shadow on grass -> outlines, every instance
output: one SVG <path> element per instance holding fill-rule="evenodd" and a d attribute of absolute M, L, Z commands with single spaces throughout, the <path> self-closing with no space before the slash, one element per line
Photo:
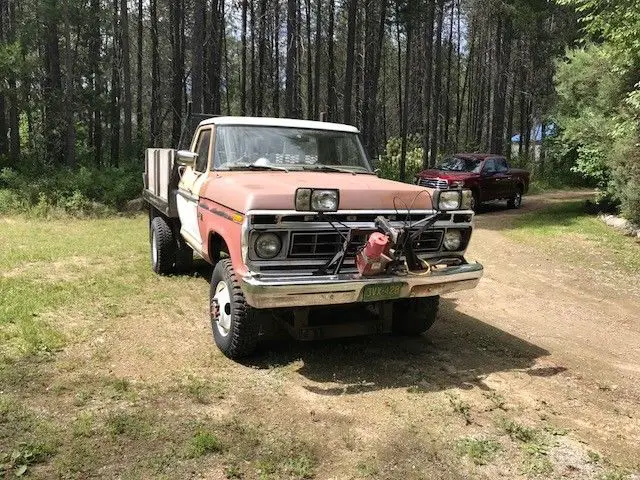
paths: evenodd
<path fill-rule="evenodd" d="M 316 384 L 304 386 L 308 390 L 319 395 L 339 395 L 359 393 L 389 388 L 406 388 L 413 392 L 446 390 L 455 387 L 470 389 L 476 387 L 489 390 L 482 379 L 492 373 L 513 370 L 522 370 L 536 374 L 534 367 L 538 358 L 549 355 L 548 351 L 470 316 L 455 310 L 455 301 L 443 299 L 438 320 L 429 332 L 419 337 L 409 337 L 382 335 L 310 342 L 297 342 L 289 338 L 281 337 L 264 341 L 256 355 L 243 363 L 255 368 L 268 369 L 282 367 L 301 362 L 297 372 Z M 544 372 L 553 375 L 563 372 L 562 367 L 554 372 Z"/>

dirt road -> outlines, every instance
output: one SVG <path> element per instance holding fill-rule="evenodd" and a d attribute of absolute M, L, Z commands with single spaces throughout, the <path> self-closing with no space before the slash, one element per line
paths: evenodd
<path fill-rule="evenodd" d="M 44 477 L 65 476 L 204 478 L 416 478 L 637 478 L 640 467 L 640 275 L 617 270 L 606 264 L 598 268 L 573 265 L 571 260 L 514 240 L 508 233 L 517 212 L 492 206 L 478 216 L 469 256 L 485 264 L 485 275 L 476 290 L 443 299 L 439 319 L 433 329 L 420 338 L 384 336 L 301 344 L 284 338 L 266 343 L 259 354 L 242 365 L 225 359 L 212 344 L 206 308 L 208 270 L 199 278 L 149 278 L 149 290 L 128 301 L 112 300 L 92 318 L 63 311 L 54 322 L 75 340 L 41 369 L 42 393 L 36 385 L 22 393 L 30 407 L 76 425 L 79 415 L 93 414 L 93 437 L 76 437 L 66 458 L 91 458 L 79 466 L 59 459 L 34 471 Z M 224 452 L 189 460 L 168 448 L 195 428 L 211 427 L 224 445 Z M 567 192 L 526 198 L 523 212 L 585 196 Z M 118 423 L 110 427 L 115 410 L 148 433 L 135 435 Z M 148 254 L 142 238 L 131 258 Z"/>

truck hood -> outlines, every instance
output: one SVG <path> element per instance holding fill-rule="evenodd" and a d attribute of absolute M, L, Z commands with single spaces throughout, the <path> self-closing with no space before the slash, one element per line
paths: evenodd
<path fill-rule="evenodd" d="M 296 191 L 299 187 L 340 189 L 339 210 L 386 210 L 401 209 L 410 206 L 415 209 L 432 209 L 431 195 L 433 190 L 418 186 L 379 178 L 373 175 L 360 174 L 292 171 L 288 172 L 235 172 L 212 172 L 201 188 L 200 196 L 242 213 L 252 210 L 291 210 L 295 208 L 294 200 Z M 423 191 L 430 192 L 419 195 Z"/>
<path fill-rule="evenodd" d="M 419 172 L 417 176 L 423 178 L 437 178 L 449 180 L 453 181 L 456 180 L 464 180 L 475 177 L 479 176 L 479 173 L 469 172 L 463 172 L 447 171 L 434 169 L 422 170 L 424 171 Z"/>

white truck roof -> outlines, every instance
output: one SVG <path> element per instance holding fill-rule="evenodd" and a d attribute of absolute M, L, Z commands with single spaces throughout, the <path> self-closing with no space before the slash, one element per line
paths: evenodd
<path fill-rule="evenodd" d="M 360 133 L 356 127 L 344 124 L 284 118 L 256 117 L 230 116 L 221 116 L 207 119 L 201 122 L 200 125 L 240 125 L 263 126 L 285 127 L 292 128 L 309 129 L 335 131 L 340 131 L 354 133 Z"/>

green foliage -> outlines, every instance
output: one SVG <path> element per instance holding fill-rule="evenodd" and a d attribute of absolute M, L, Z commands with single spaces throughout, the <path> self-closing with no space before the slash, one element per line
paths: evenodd
<path fill-rule="evenodd" d="M 505 432 L 513 439 L 518 440 L 522 442 L 529 442 L 533 441 L 536 437 L 537 433 L 535 429 L 522 425 L 516 422 L 511 420 L 503 419 L 500 423 L 500 425 Z"/>
<path fill-rule="evenodd" d="M 596 42 L 568 52 L 565 60 L 559 63 L 555 80 L 558 97 L 557 112 L 557 121 L 561 129 L 557 152 L 574 163 L 573 170 L 594 181 L 601 191 L 602 204 L 620 206 L 621 214 L 633 221 L 640 222 L 640 132 L 638 128 L 640 117 L 640 37 L 636 34 L 640 26 L 640 5 L 635 0 L 558 0 L 561 4 L 573 6 L 578 14 L 588 38 Z"/>
<path fill-rule="evenodd" d="M 468 456 L 476 465 L 486 465 L 494 458 L 497 452 L 501 449 L 501 445 L 496 441 L 492 440 L 469 438 L 463 438 L 457 444 L 457 449 L 460 455 Z"/>
<path fill-rule="evenodd" d="M 222 451 L 222 444 L 215 434 L 207 431 L 199 431 L 190 440 L 187 454 L 189 458 L 197 458 L 208 454 Z"/>
<path fill-rule="evenodd" d="M 381 155 L 376 165 L 380 172 L 380 176 L 383 178 L 400 181 L 400 170 L 401 148 L 402 142 L 400 137 L 394 137 L 389 139 L 385 148 L 385 153 Z M 407 137 L 406 170 L 405 181 L 413 182 L 417 174 L 422 168 L 423 149 L 421 139 L 419 135 L 415 134 Z"/>
<path fill-rule="evenodd" d="M 0 213 L 25 213 L 40 217 L 45 217 L 60 214 L 75 216 L 105 216 L 125 207 L 127 201 L 137 197 L 141 191 L 141 170 L 137 168 L 109 168 L 99 169 L 82 167 L 76 170 L 65 169 L 53 171 L 21 172 L 8 168 L 0 169 Z"/>

